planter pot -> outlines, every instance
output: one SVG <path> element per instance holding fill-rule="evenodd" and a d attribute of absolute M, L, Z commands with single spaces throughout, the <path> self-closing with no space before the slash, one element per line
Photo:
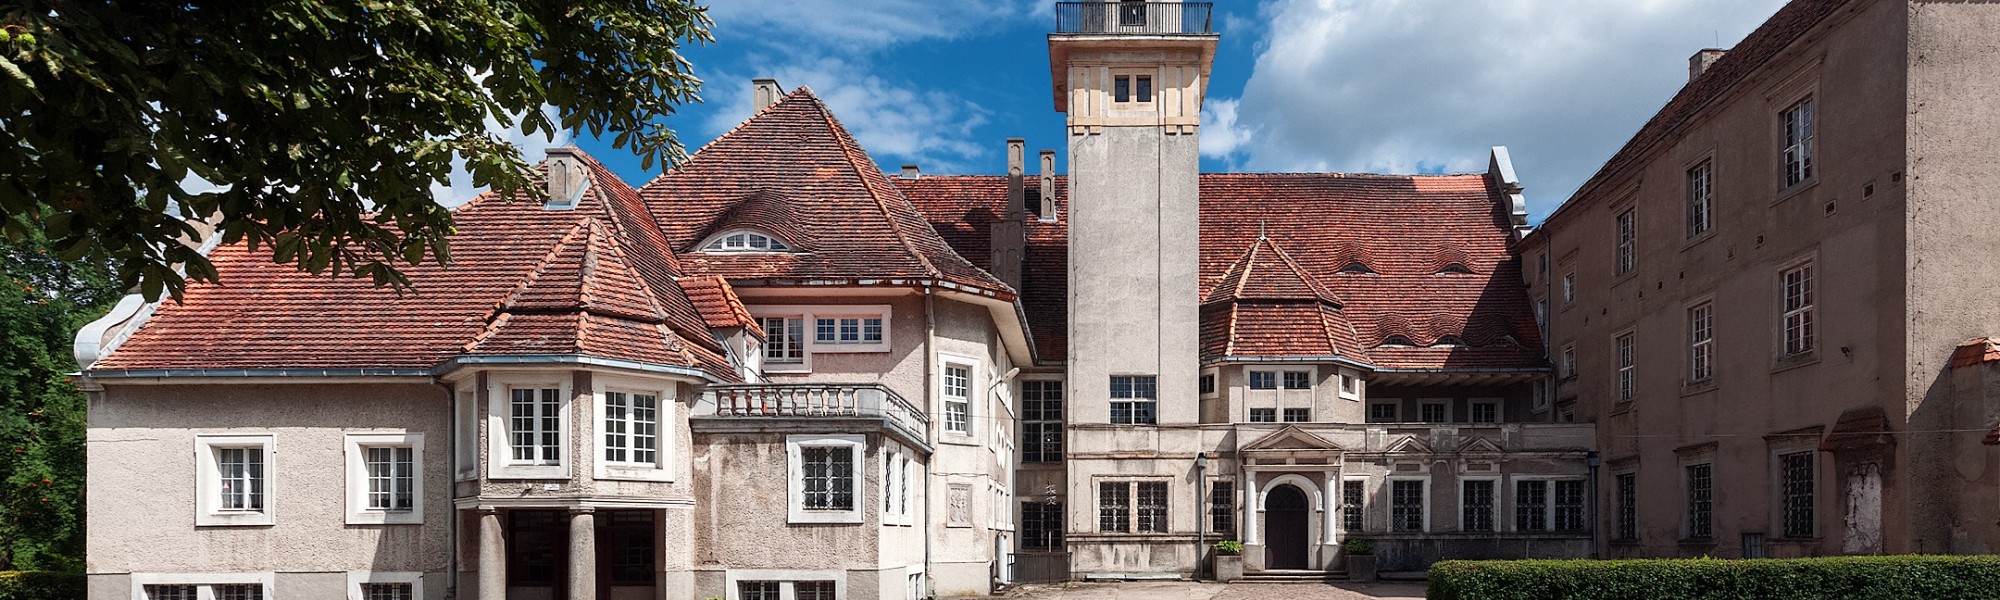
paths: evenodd
<path fill-rule="evenodd" d="M 1231 582 L 1243 577 L 1243 557 L 1239 555 L 1215 555 L 1214 560 L 1214 576 L 1218 582 Z"/>
<path fill-rule="evenodd" d="M 1378 572 L 1378 564 L 1376 555 L 1350 555 L 1346 557 L 1346 570 L 1349 580 L 1356 582 L 1373 582 L 1377 580 Z"/>

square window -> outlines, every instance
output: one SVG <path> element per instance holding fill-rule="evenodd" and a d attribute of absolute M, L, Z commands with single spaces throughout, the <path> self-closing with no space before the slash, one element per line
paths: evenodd
<path fill-rule="evenodd" d="M 870 506 L 862 497 L 865 490 L 862 484 L 862 453 L 866 446 L 866 437 L 861 435 L 793 435 L 786 438 L 790 498 L 789 521 L 793 523 L 861 523 L 865 521 L 864 507 Z"/>
<path fill-rule="evenodd" d="M 1266 408 L 1253 408 L 1248 410 L 1250 422 L 1276 422 L 1277 418 L 1276 409 Z"/>
<path fill-rule="evenodd" d="M 1216 374 L 1202 374 L 1199 380 L 1199 393 L 1205 396 L 1211 396 L 1217 394 L 1216 379 Z"/>
<path fill-rule="evenodd" d="M 1269 371 L 1249 371 L 1250 388 L 1254 390 L 1270 390 L 1277 389 L 1277 373 Z"/>
<path fill-rule="evenodd" d="M 1300 408 L 1288 408 L 1284 410 L 1284 421 L 1290 423 L 1311 422 L 1310 409 Z"/>
<path fill-rule="evenodd" d="M 423 433 L 385 433 L 381 434 L 350 434 L 346 436 L 345 448 L 348 458 L 347 486 L 349 490 L 347 524 L 417 524 L 422 522 L 422 491 Z"/>
<path fill-rule="evenodd" d="M 1425 402 L 1420 405 L 1420 421 L 1424 423 L 1445 423 L 1449 421 L 1448 408 L 1448 404 L 1441 402 Z"/>
<path fill-rule="evenodd" d="M 1490 401 L 1476 401 L 1469 405 L 1470 412 L 1469 421 L 1473 423 L 1497 423 L 1499 419 L 1499 403 Z"/>
<path fill-rule="evenodd" d="M 1157 404 L 1157 377 L 1150 375 L 1136 375 L 1132 376 L 1110 376 L 1111 422 L 1115 424 L 1155 424 L 1157 420 L 1156 412 Z"/>
<path fill-rule="evenodd" d="M 229 436 L 196 436 L 195 441 L 198 496 L 196 526 L 269 525 L 274 523 L 271 501 L 275 469 L 273 457 L 274 437 L 269 435 L 233 435 Z"/>
<path fill-rule="evenodd" d="M 1306 371 L 1286 371 L 1284 374 L 1284 388 L 1290 390 L 1308 390 L 1312 388 L 1311 377 L 1311 373 Z"/>
<path fill-rule="evenodd" d="M 1372 402 L 1368 405 L 1367 422 L 1372 423 L 1394 423 L 1399 422 L 1399 404 L 1391 402 Z"/>

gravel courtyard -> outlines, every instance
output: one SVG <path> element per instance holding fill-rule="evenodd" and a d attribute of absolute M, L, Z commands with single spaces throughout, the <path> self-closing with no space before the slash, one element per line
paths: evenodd
<path fill-rule="evenodd" d="M 1425 598 L 1425 586 L 1420 583 L 1331 584 L 1205 583 L 1174 581 L 1168 582 L 1078 583 L 1025 585 L 1010 591 L 1002 598 L 1048 600 L 1346 600 L 1389 599 L 1404 600 Z"/>

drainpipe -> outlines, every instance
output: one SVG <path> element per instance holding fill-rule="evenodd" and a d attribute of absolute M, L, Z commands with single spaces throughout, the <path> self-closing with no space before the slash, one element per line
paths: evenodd
<path fill-rule="evenodd" d="M 1602 557 L 1599 548 L 1599 538 L 1601 526 L 1598 507 L 1600 503 L 1598 496 L 1598 470 L 1601 460 L 1597 451 L 1589 451 L 1586 458 L 1590 474 L 1590 511 L 1592 543 L 1590 556 L 1594 559 Z"/>
<path fill-rule="evenodd" d="M 1196 561 L 1194 572 L 1194 579 L 1198 581 L 1202 580 L 1204 560 L 1204 554 L 1207 548 L 1205 539 L 1206 495 L 1206 485 L 1205 472 L 1208 467 L 1206 454 L 1198 451 L 1194 466 L 1196 483 L 1194 487 L 1196 496 L 1195 528 L 1197 535 L 1197 543 L 1195 555 Z"/>
<path fill-rule="evenodd" d="M 446 486 L 449 516 L 446 523 L 447 527 L 448 561 L 446 567 L 446 590 L 444 598 L 450 600 L 457 598 L 458 585 L 459 557 L 458 529 L 459 517 L 454 499 L 457 479 L 457 449 L 459 441 L 456 437 L 456 426 L 458 421 L 459 399 L 455 389 L 442 381 L 436 376 L 432 376 L 432 383 L 444 389 L 449 400 L 450 420 L 447 430 L 447 450 L 451 467 L 448 471 L 448 478 L 453 484 Z"/>
<path fill-rule="evenodd" d="M 924 287 L 926 330 L 924 346 L 924 398 L 925 410 L 929 411 L 931 406 L 930 402 L 935 374 L 935 330 L 936 324 L 933 288 L 927 283 Z M 938 456 L 936 444 L 933 444 L 933 452 L 927 463 L 927 472 L 924 478 L 924 575 L 927 593 L 933 586 L 929 583 L 934 577 L 932 566 L 933 523 L 928 510 L 934 501 L 932 481 Z M 932 431 L 927 431 L 927 436 L 937 435 L 934 421 Z"/>

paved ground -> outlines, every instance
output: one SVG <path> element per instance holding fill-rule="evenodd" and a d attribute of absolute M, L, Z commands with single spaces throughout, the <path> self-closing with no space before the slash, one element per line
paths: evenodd
<path fill-rule="evenodd" d="M 1247 583 L 1224 584 L 1178 581 L 1170 582 L 1078 583 L 1038 585 L 1025 585 L 1009 591 L 1003 598 L 1043 600 L 1348 600 L 1385 599 L 1404 600 L 1425 598 L 1425 586 L 1420 583 L 1259 584 Z"/>

